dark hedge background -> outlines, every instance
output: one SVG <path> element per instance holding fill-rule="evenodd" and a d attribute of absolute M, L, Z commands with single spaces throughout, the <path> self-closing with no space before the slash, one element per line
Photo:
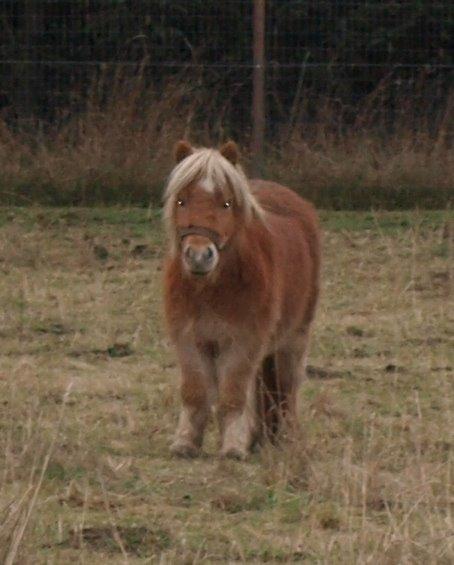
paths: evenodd
<path fill-rule="evenodd" d="M 102 74 L 104 83 L 108 85 L 119 72 L 135 74 L 139 66 L 149 82 L 159 86 L 164 79 L 184 71 L 200 90 L 212 90 L 219 108 L 235 134 L 250 127 L 250 110 L 252 59 L 252 1 L 220 0 L 169 1 L 165 0 L 3 0 L 0 4 L 0 112 L 8 122 L 33 120 L 54 121 L 83 106 L 90 85 Z M 386 103 L 391 124 L 396 102 L 402 96 L 414 96 L 422 111 L 436 118 L 436 109 L 443 105 L 451 84 L 453 67 L 454 5 L 453 1 L 389 0 L 347 1 L 305 0 L 269 0 L 267 4 L 266 41 L 268 66 L 267 85 L 268 121 L 270 133 L 286 120 L 302 88 L 331 97 L 354 112 L 357 104 L 385 81 L 387 85 Z"/>

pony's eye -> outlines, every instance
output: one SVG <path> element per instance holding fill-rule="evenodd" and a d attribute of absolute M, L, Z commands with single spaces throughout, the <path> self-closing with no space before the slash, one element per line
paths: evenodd
<path fill-rule="evenodd" d="M 177 200 L 177 205 L 181 207 L 184 206 L 185 203 L 184 200 L 180 199 Z"/>
<path fill-rule="evenodd" d="M 231 200 L 230 200 L 223 202 L 223 207 L 227 209 L 230 208 L 231 208 L 232 204 Z"/>

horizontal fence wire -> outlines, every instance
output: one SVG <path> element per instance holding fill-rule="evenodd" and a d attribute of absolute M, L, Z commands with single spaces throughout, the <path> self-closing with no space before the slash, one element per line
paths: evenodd
<path fill-rule="evenodd" d="M 123 85 L 140 75 L 144 89 L 150 85 L 159 91 L 167 80 L 185 79 L 190 97 L 212 92 L 213 111 L 222 113 L 224 124 L 233 135 L 250 131 L 252 71 L 252 26 L 253 0 L 189 0 L 184 2 L 123 0 L 5 0 L 0 3 L 0 117 L 9 123 L 53 123 L 83 110 L 94 89 L 109 91 L 120 81 Z M 343 114 L 352 116 L 360 103 L 379 90 L 391 123 L 397 111 L 400 97 L 413 97 L 422 111 L 432 117 L 446 102 L 452 87 L 453 65 L 451 41 L 454 34 L 454 3 L 450 1 L 396 0 L 351 1 L 331 0 L 267 0 L 266 5 L 266 83 L 267 125 L 270 134 L 301 119 L 316 119 L 316 105 L 328 99 L 341 106 Z"/>
<path fill-rule="evenodd" d="M 423 68 L 430 69 L 454 69 L 454 65 L 448 64 L 426 64 L 396 63 L 392 65 L 388 63 L 351 63 L 345 62 L 323 63 L 314 63 L 310 62 L 298 63 L 279 63 L 275 61 L 267 62 L 267 67 L 275 67 L 292 69 L 304 67 L 307 68 L 329 68 L 342 67 L 375 68 L 406 68 L 419 69 Z M 0 64 L 12 65 L 77 66 L 96 66 L 137 67 L 137 62 L 131 62 L 125 61 L 121 62 L 103 61 L 76 61 L 30 60 L 0 60 Z M 252 63 L 189 63 L 167 61 L 163 62 L 149 62 L 148 65 L 153 67 L 184 68 L 247 68 L 251 69 L 257 66 Z"/>

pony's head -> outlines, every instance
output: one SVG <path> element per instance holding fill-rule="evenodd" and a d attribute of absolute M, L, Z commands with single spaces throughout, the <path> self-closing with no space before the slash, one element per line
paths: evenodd
<path fill-rule="evenodd" d="M 219 150 L 203 148 L 195 149 L 187 142 L 181 141 L 176 144 L 175 153 L 176 165 L 171 174 L 164 195 L 165 204 L 164 215 L 170 238 L 170 253 L 174 256 L 180 252 L 184 268 L 188 274 L 203 276 L 213 272 L 221 261 L 223 253 L 229 246 L 241 226 L 255 218 L 263 219 L 265 213 L 251 191 L 245 174 L 238 163 L 239 157 L 238 149 L 235 143 L 229 142 L 223 145 Z"/>

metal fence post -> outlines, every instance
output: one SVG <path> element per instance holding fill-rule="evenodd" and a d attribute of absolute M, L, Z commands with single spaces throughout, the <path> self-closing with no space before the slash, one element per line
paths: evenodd
<path fill-rule="evenodd" d="M 263 172 L 264 154 L 265 121 L 265 0 L 254 0 L 253 17 L 253 76 L 252 127 L 252 145 L 253 173 L 257 176 L 262 176 Z"/>

